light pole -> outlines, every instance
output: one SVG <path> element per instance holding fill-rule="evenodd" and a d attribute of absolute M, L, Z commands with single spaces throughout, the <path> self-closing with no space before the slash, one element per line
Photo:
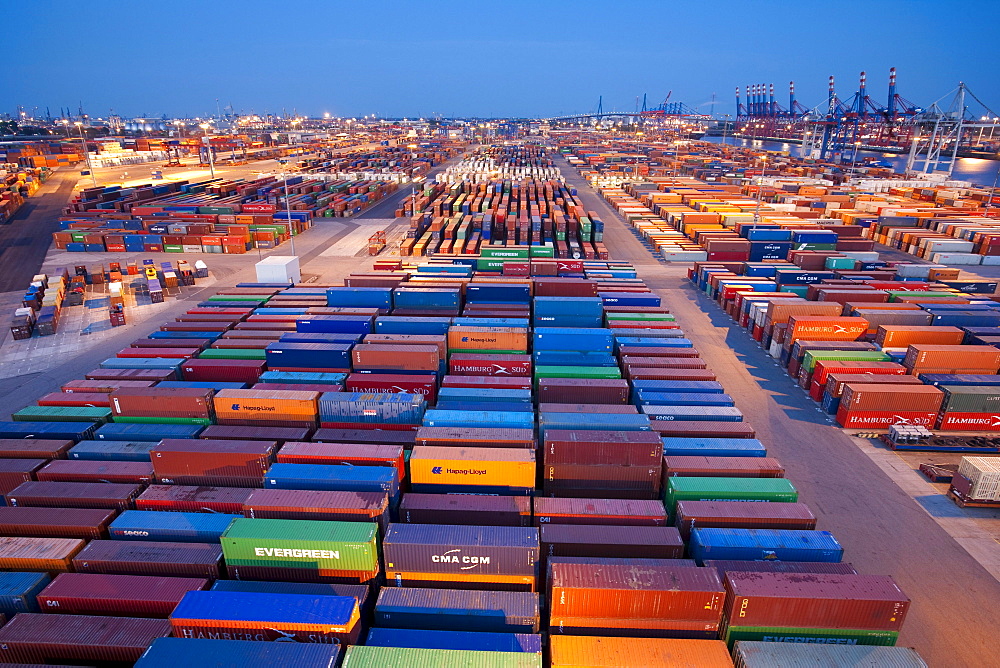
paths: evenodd
<path fill-rule="evenodd" d="M 203 141 L 206 145 L 206 149 L 208 153 L 210 168 L 210 173 L 212 178 L 215 179 L 214 160 L 210 139 L 208 136 L 207 131 L 210 126 L 208 123 L 202 123 L 198 126 L 203 129 L 204 134 Z"/>
<path fill-rule="evenodd" d="M 847 182 L 849 183 L 853 177 L 853 174 L 855 170 L 857 158 L 858 151 L 860 147 L 861 143 L 860 141 L 855 141 L 851 167 L 848 177 Z"/>
<path fill-rule="evenodd" d="M 97 185 L 96 175 L 92 166 L 90 157 L 84 134 L 82 122 L 77 121 L 73 124 L 79 128 L 84 154 L 94 187 L 96 188 L 98 184 Z"/>
<path fill-rule="evenodd" d="M 69 133 L 68 128 L 69 120 L 65 119 L 61 119 L 59 122 L 64 126 L 64 130 L 66 135 L 66 138 L 69 139 Z"/>
<path fill-rule="evenodd" d="M 755 229 L 760 220 L 760 212 L 762 191 L 762 182 L 766 165 L 766 156 L 762 156 L 761 161 L 761 170 L 757 180 L 756 203 L 754 214 L 754 223 L 753 228 Z"/>

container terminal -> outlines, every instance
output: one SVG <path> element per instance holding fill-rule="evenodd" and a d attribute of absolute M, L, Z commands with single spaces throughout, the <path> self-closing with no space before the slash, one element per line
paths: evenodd
<path fill-rule="evenodd" d="M 991 611 L 1000 596 L 998 396 L 1000 384 L 999 201 L 989 183 L 907 177 L 874 160 L 836 160 L 715 142 L 683 120 L 652 117 L 639 126 L 561 121 L 452 124 L 433 128 L 357 122 L 311 136 L 308 119 L 291 121 L 283 138 L 263 146 L 253 136 L 184 138 L 101 149 L 89 142 L 28 142 L 7 152 L 11 173 L 0 304 L 11 320 L 0 345 L 0 481 L 0 579 L 3 589 L 0 661 L 24 664 L 251 666 L 615 666 L 980 665 L 998 650 Z"/>

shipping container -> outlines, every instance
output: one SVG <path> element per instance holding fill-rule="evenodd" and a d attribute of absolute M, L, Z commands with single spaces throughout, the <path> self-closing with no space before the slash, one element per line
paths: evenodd
<path fill-rule="evenodd" d="M 151 450 L 150 455 L 157 478 L 162 482 L 171 484 L 246 487 L 262 487 L 264 475 L 270 465 L 278 443 L 274 441 L 187 439 L 163 439 L 155 449 Z"/>
<path fill-rule="evenodd" d="M 413 449 L 409 460 L 410 486 L 413 491 L 425 493 L 474 493 L 512 495 L 530 495 L 534 492 L 536 472 L 534 451 L 523 448 L 490 448 L 484 447 L 462 448 L 417 445 Z"/>
<path fill-rule="evenodd" d="M 264 487 L 268 489 L 373 492 L 387 494 L 393 506 L 398 502 L 399 488 L 398 472 L 396 468 L 376 466 L 363 466 L 320 464 L 298 464 L 278 463 L 271 466 L 264 478 Z"/>
<path fill-rule="evenodd" d="M 838 563 L 842 560 L 843 548 L 829 531 L 781 529 L 705 528 L 694 528 L 689 543 L 689 554 L 700 563 L 710 559 L 733 560 L 743 559 L 750 560 L 813 561 Z"/>
<path fill-rule="evenodd" d="M 67 451 L 75 442 L 71 440 L 55 440 L 24 438 L 0 438 L 0 457 L 7 459 L 19 458 L 24 459 L 65 459 Z"/>
<path fill-rule="evenodd" d="M 677 503 L 675 524 L 686 540 L 695 528 L 795 529 L 812 530 L 816 528 L 817 519 L 805 503 L 760 503 L 748 501 L 708 501 L 682 500 Z"/>
<path fill-rule="evenodd" d="M 665 506 L 672 517 L 677 502 L 683 500 L 709 501 L 726 500 L 784 502 L 795 502 L 798 498 L 797 491 L 790 481 L 783 478 L 740 478 L 718 477 L 668 477 L 665 492 Z"/>
<path fill-rule="evenodd" d="M 667 515 L 663 505 L 659 500 L 584 498 L 558 498 L 536 497 L 534 501 L 535 525 L 540 526 L 550 524 L 568 524 L 634 526 L 667 526 Z"/>
<path fill-rule="evenodd" d="M 540 655 L 518 652 L 484 651 L 469 650 L 413 648 L 355 645 L 347 648 L 341 668 L 410 668 L 418 666 L 422 668 L 450 668 L 458 666 L 473 668 L 542 668 L 542 659 Z"/>
<path fill-rule="evenodd" d="M 684 553 L 684 544 L 678 531 L 673 527 L 546 524 L 540 527 L 541 550 L 543 558 L 555 556 L 672 559 L 680 559 Z"/>
<path fill-rule="evenodd" d="M 29 507 L 0 507 L 0 535 L 48 538 L 98 538 L 107 536 L 108 525 L 115 516 L 115 511 L 108 509 L 74 508 L 49 508 Z"/>
<path fill-rule="evenodd" d="M 625 638 L 587 636 L 553 635 L 551 639 L 551 668 L 675 668 L 679 667 L 718 668 L 732 668 L 733 663 L 725 643 L 717 640 L 646 638 L 629 637 Z"/>
<path fill-rule="evenodd" d="M 491 448 L 503 447 L 524 448 L 535 449 L 534 429 L 526 429 L 483 427 L 431 427 L 421 426 L 417 430 L 413 441 L 413 445 L 426 446 L 484 447 Z"/>
<path fill-rule="evenodd" d="M 263 489 L 253 490 L 243 505 L 243 515 L 248 518 L 269 519 L 327 520 L 374 522 L 384 531 L 389 521 L 389 496 L 384 492 L 330 491 L 306 490 Z"/>
<path fill-rule="evenodd" d="M 73 538 L 5 537 L 0 537 L 0 569 L 21 571 L 66 572 L 72 570 L 72 559 L 84 548 L 85 540 Z"/>
<path fill-rule="evenodd" d="M 340 645 L 305 643 L 275 642 L 271 643 L 249 642 L 243 640 L 180 638 L 167 637 L 156 639 L 134 665 L 139 668 L 175 668 L 179 663 L 188 668 L 272 668 L 276 666 L 292 666 L 328 668 L 336 665 L 341 649 Z"/>
<path fill-rule="evenodd" d="M 85 482 L 30 481 L 21 484 L 5 496 L 8 506 L 34 506 L 64 508 L 88 508 L 123 509 L 131 507 L 143 487 L 139 485 L 113 483 Z"/>
<path fill-rule="evenodd" d="M 538 594 L 526 592 L 394 587 L 384 587 L 380 590 L 375 610 L 375 626 L 414 629 L 495 632 L 504 633 L 538 633 L 540 626 L 540 606 Z"/>
<path fill-rule="evenodd" d="M 732 571 L 794 573 L 821 573 L 844 574 L 858 574 L 852 564 L 841 562 L 837 563 L 821 562 L 777 561 L 711 560 L 704 560 L 703 565 L 707 568 L 715 568 L 724 582 L 726 573 Z"/>
<path fill-rule="evenodd" d="M 403 497 L 398 510 L 399 521 L 423 524 L 440 524 L 486 526 L 507 526 L 526 527 L 532 525 L 531 498 L 524 496 L 407 493 Z"/>
<path fill-rule="evenodd" d="M 72 559 L 74 572 L 134 575 L 150 575 L 205 578 L 213 579 L 219 577 L 222 551 L 218 545 L 202 543 L 186 543 L 143 541 L 93 540 Z"/>
<path fill-rule="evenodd" d="M 737 641 L 733 655 L 736 668 L 777 668 L 781 666 L 825 666 L 831 668 L 929 668 L 927 664 L 913 648 L 868 646 L 837 644 L 815 644 L 792 642 Z"/>
<path fill-rule="evenodd" d="M 242 512 L 243 505 L 254 490 L 248 488 L 171 485 L 151 485 L 135 499 L 135 505 L 138 510 L 163 511 L 182 511 L 237 514 Z"/>
<path fill-rule="evenodd" d="M 97 663 L 131 664 L 137 660 L 154 639 L 169 636 L 171 629 L 168 620 L 141 618 L 32 613 L 21 613 L 0 629 L 0 660 L 16 663 L 43 663 L 62 662 L 86 664 Z"/>
<path fill-rule="evenodd" d="M 494 652 L 520 652 L 541 654 L 542 650 L 541 635 L 533 634 L 497 633 L 403 629 L 395 628 L 371 628 L 365 639 L 365 646 L 382 647 L 402 647 L 432 649 L 471 650 Z"/>
<path fill-rule="evenodd" d="M 42 610 L 75 615 L 110 615 L 134 617 L 166 618 L 187 591 L 206 589 L 210 582 L 205 578 L 166 577 L 147 575 L 123 575 L 88 573 L 61 573 L 38 594 L 38 605 Z"/>
<path fill-rule="evenodd" d="M 121 540 L 162 541 L 192 543 L 217 543 L 221 535 L 233 520 L 240 516 L 233 514 L 190 512 L 161 512 L 146 510 L 125 510 L 110 525 L 108 533 L 111 539 Z"/>
<path fill-rule="evenodd" d="M 69 460 L 56 460 L 35 471 L 35 477 L 40 481 L 124 483 L 141 484 L 150 482 L 153 478 L 153 468 L 151 463 L 134 461 L 101 461 L 73 459 Z"/>
<path fill-rule="evenodd" d="M 706 477 L 744 477 L 777 478 L 784 477 L 784 469 L 776 459 L 765 457 L 717 457 L 665 455 L 664 460 L 664 476 Z"/>
<path fill-rule="evenodd" d="M 403 447 L 399 445 L 363 444 L 340 444 L 301 442 L 288 442 L 281 447 L 276 456 L 277 463 L 312 464 L 344 464 L 358 466 L 389 466 L 397 469 L 400 481 L 406 477 L 403 453 Z"/>

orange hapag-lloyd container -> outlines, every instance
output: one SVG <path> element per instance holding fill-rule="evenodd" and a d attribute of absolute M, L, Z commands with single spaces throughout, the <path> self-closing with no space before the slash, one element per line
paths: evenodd
<path fill-rule="evenodd" d="M 409 463 L 411 489 L 416 492 L 458 493 L 467 492 L 514 494 L 527 494 L 534 490 L 536 479 L 535 453 L 532 449 L 514 448 L 414 446 Z"/>
<path fill-rule="evenodd" d="M 448 347 L 450 351 L 461 350 L 496 350 L 520 352 L 527 352 L 528 340 L 527 328 L 514 327 L 451 326 L 448 332 Z"/>
<path fill-rule="evenodd" d="M 586 636 L 553 635 L 550 640 L 551 668 L 672 668 L 678 666 L 697 666 L 701 668 L 732 668 L 733 662 L 725 642 L 717 640 Z"/>
<path fill-rule="evenodd" d="M 315 421 L 318 411 L 318 401 L 320 393 L 312 391 L 232 389 L 218 391 L 213 400 L 216 416 L 223 419 L 258 420 L 262 421 L 273 420 L 284 420 Z"/>

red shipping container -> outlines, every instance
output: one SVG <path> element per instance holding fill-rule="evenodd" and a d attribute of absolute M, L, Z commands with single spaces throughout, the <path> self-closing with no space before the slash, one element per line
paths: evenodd
<path fill-rule="evenodd" d="M 568 403 L 621 404 L 628 403 L 630 389 L 628 381 L 623 379 L 608 379 L 548 378 L 538 379 L 537 398 L 539 402 Z"/>
<path fill-rule="evenodd" d="M 169 621 L 161 619 L 34 613 L 23 612 L 18 614 L 0 630 L 0 658 L 15 663 L 43 664 L 55 662 L 70 662 L 87 664 L 109 662 L 121 664 L 133 664 L 157 638 L 170 636 L 172 628 Z"/>
<path fill-rule="evenodd" d="M 812 530 L 816 529 L 817 519 L 805 503 L 761 503 L 749 501 L 678 501 L 676 511 L 675 524 L 686 541 L 690 537 L 691 531 L 696 528 L 787 529 Z"/>
<path fill-rule="evenodd" d="M 124 461 L 78 460 L 56 460 L 44 466 L 36 472 L 36 479 L 42 481 L 89 482 L 128 483 L 134 484 L 149 483 L 153 478 L 153 468 L 150 462 Z"/>
<path fill-rule="evenodd" d="M 323 464 L 343 464 L 359 466 L 385 466 L 394 467 L 399 471 L 399 480 L 404 480 L 406 476 L 403 447 L 399 445 L 353 444 L 301 442 L 289 442 L 280 447 L 275 460 L 280 463 Z"/>
<path fill-rule="evenodd" d="M 346 389 L 350 392 L 398 393 L 421 394 L 430 403 L 436 402 L 437 390 L 436 376 L 432 374 L 428 375 L 384 374 L 370 374 L 352 373 L 347 376 L 346 383 Z"/>
<path fill-rule="evenodd" d="M 876 383 L 882 385 L 888 384 L 899 385 L 920 385 L 924 384 L 917 377 L 909 375 L 874 374 L 868 373 L 854 373 L 850 371 L 844 372 L 828 373 L 824 392 L 828 392 L 834 397 L 842 397 L 843 389 L 847 384 L 863 384 Z"/>
<path fill-rule="evenodd" d="M 562 464 L 581 464 L 599 466 L 654 466 L 658 469 L 660 465 L 663 449 L 661 437 L 655 432 L 651 431 L 547 430 L 543 448 L 543 460 L 546 466 Z"/>
<path fill-rule="evenodd" d="M 458 376 L 473 376 L 530 377 L 532 373 L 532 363 L 530 355 L 476 353 L 453 353 L 449 361 L 449 373 Z"/>
<path fill-rule="evenodd" d="M 197 348 L 182 348 L 174 347 L 152 348 L 134 348 L 130 347 L 119 351 L 116 355 L 117 358 L 180 358 L 184 359 L 192 357 L 201 351 Z"/>
<path fill-rule="evenodd" d="M 147 388 L 155 386 L 157 381 L 135 380 L 72 380 L 65 383 L 60 389 L 66 393 L 101 393 L 108 394 L 119 388 Z"/>
<path fill-rule="evenodd" d="M 212 398 L 215 391 L 209 388 L 195 388 L 191 387 L 175 388 L 154 387 L 146 389 L 122 388 L 109 395 L 113 415 L 134 416 L 194 418 L 208 418 L 212 416 Z"/>
<path fill-rule="evenodd" d="M 210 425 L 200 432 L 198 439 L 219 440 L 259 440 L 280 442 L 295 441 L 303 441 L 309 438 L 313 431 L 310 427 L 292 427 L 250 426 L 236 426 Z M 309 389 L 307 385 L 288 386 L 307 388 L 300 391 L 316 391 Z M 254 389 L 259 388 L 261 384 L 257 384 Z"/>
<path fill-rule="evenodd" d="M 219 577 L 222 552 L 221 545 L 202 543 L 184 543 L 149 541 L 97 540 L 92 541 L 72 559 L 74 572 L 89 573 L 190 577 L 215 579 Z"/>
<path fill-rule="evenodd" d="M 47 394 L 38 399 L 36 403 L 40 406 L 103 407 L 110 407 L 110 400 L 107 393 L 95 392 L 56 392 Z"/>
<path fill-rule="evenodd" d="M 703 421 L 683 421 L 653 420 L 651 424 L 652 429 L 663 437 L 697 437 L 738 438 L 755 438 L 756 433 L 750 423 Z"/>
<path fill-rule="evenodd" d="M 278 444 L 274 441 L 253 441 L 194 439 L 163 439 L 150 453 L 156 477 L 163 483 L 186 485 L 203 485 L 245 487 L 262 487 L 264 475 L 271 463 Z"/>
<path fill-rule="evenodd" d="M 151 485 L 136 498 L 135 505 L 138 510 L 197 512 L 209 512 L 231 514 L 240 514 L 244 504 L 254 490 L 248 488 L 169 485 Z"/>
<path fill-rule="evenodd" d="M 107 528 L 116 515 L 116 511 L 107 509 L 23 507 L 0 507 L 0 535 L 10 536 L 57 538 L 99 538 L 107 536 Z"/>
<path fill-rule="evenodd" d="M 65 459 L 67 450 L 74 445 L 74 441 L 66 440 L 36 439 L 0 439 L 0 458 L 7 459 Z"/>
<path fill-rule="evenodd" d="M 980 413 L 951 411 L 941 415 L 939 424 L 937 428 L 943 430 L 972 431 L 1000 431 L 1000 416 L 992 413 Z"/>
<path fill-rule="evenodd" d="M 875 381 L 865 384 L 848 384 L 844 386 L 839 410 L 848 411 L 906 411 L 937 412 L 943 403 L 944 393 L 937 387 L 925 385 L 882 385 Z"/>
<path fill-rule="evenodd" d="M 181 365 L 181 370 L 184 380 L 195 381 L 220 382 L 233 382 L 256 383 L 265 369 L 265 362 L 261 360 L 221 359 L 189 359 Z"/>
<path fill-rule="evenodd" d="M 685 369 L 625 366 L 625 376 L 631 380 L 675 380 L 698 381 L 716 381 L 716 375 L 706 369 Z"/>
<path fill-rule="evenodd" d="M 37 479 L 36 472 L 47 463 L 47 459 L 33 459 L 18 458 L 14 459 L 0 459 L 0 493 L 6 494 L 25 482 Z"/>
<path fill-rule="evenodd" d="M 688 456 L 666 455 L 664 459 L 664 475 L 668 477 L 730 477 L 775 478 L 784 477 L 784 469 L 776 459 L 767 457 Z"/>
<path fill-rule="evenodd" d="M 286 519 L 377 522 L 383 532 L 389 525 L 389 499 L 385 492 L 362 492 L 306 490 L 262 489 L 253 491 L 243 505 L 242 514 L 248 518 L 271 519 Z"/>
<path fill-rule="evenodd" d="M 86 380 L 134 381 L 136 380 L 149 381 L 177 380 L 177 373 L 172 369 L 96 369 L 84 375 Z"/>
<path fill-rule="evenodd" d="M 938 412 L 908 411 L 848 410 L 842 404 L 836 415 L 837 423 L 846 428 L 853 428 L 886 430 L 893 425 L 917 425 L 932 428 L 938 419 Z"/>
<path fill-rule="evenodd" d="M 43 610 L 65 614 L 84 615 L 117 615 L 133 617 L 158 618 L 167 618 L 187 591 L 207 589 L 210 580 L 202 578 L 165 577 L 144 575 L 124 575 L 89 573 L 61 573 L 37 595 L 38 604 Z"/>
<path fill-rule="evenodd" d="M 653 368 L 701 369 L 706 369 L 708 364 L 699 358 L 693 357 L 643 357 L 628 355 L 621 358 L 622 364 L 632 367 Z"/>
<path fill-rule="evenodd" d="M 137 348 L 195 348 L 201 350 L 207 347 L 211 344 L 211 339 L 206 338 L 202 339 L 180 338 L 174 339 L 164 338 L 158 339 L 147 338 L 134 340 L 129 346 Z"/>
<path fill-rule="evenodd" d="M 631 526 L 667 526 L 667 516 L 662 501 L 623 499 L 600 499 L 536 497 L 534 501 L 534 523 L 536 527 L 545 524 L 575 524 Z"/>
<path fill-rule="evenodd" d="M 486 526 L 532 526 L 531 498 L 523 496 L 464 495 L 408 493 L 403 496 L 398 513 L 400 522 L 431 524 Z"/>
<path fill-rule="evenodd" d="M 123 510 L 131 507 L 135 498 L 143 488 L 139 485 L 113 483 L 81 482 L 31 481 L 23 483 L 4 496 L 8 506 L 26 506 L 60 508 L 98 508 Z"/>
<path fill-rule="evenodd" d="M 358 344 L 354 346 L 351 352 L 352 365 L 355 370 L 399 369 L 412 370 L 438 371 L 440 359 L 437 346 L 429 345 Z"/>

